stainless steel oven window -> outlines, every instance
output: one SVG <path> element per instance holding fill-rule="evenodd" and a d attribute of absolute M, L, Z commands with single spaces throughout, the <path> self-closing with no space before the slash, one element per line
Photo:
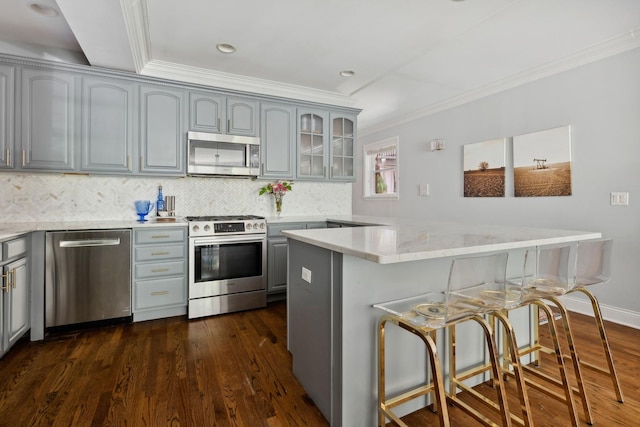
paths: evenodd
<path fill-rule="evenodd" d="M 203 282 L 259 276 L 263 275 L 262 267 L 263 241 L 258 242 L 244 243 L 208 244 L 194 246 L 194 266 L 195 272 L 194 279 L 196 283 Z"/>

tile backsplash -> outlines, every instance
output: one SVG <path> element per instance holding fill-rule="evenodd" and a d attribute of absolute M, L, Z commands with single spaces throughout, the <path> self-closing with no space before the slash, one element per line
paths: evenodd
<path fill-rule="evenodd" d="M 261 187 L 267 184 L 268 180 L 221 178 L 114 177 L 44 174 L 0 174 L 0 222 L 119 220 L 136 219 L 134 200 L 143 199 L 156 200 L 158 186 L 163 185 L 163 194 L 176 196 L 176 216 L 248 214 L 266 216 L 275 216 L 275 206 L 272 196 L 258 194 Z M 282 216 L 329 215 L 349 215 L 352 211 L 352 183 L 317 183 L 295 181 L 293 191 L 284 197 Z"/>

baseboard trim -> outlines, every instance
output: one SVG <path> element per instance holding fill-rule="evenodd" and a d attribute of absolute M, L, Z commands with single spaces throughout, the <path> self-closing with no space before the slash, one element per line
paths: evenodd
<path fill-rule="evenodd" d="M 611 322 L 631 327 L 635 329 L 640 329 L 640 313 L 607 305 L 600 304 L 601 311 L 604 319 Z M 593 313 L 590 301 L 570 296 L 563 296 L 561 299 L 566 308 L 570 311 L 573 311 L 593 317 Z"/>

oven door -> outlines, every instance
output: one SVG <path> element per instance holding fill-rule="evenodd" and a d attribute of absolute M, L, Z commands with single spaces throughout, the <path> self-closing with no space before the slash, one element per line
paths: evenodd
<path fill-rule="evenodd" d="M 234 235 L 232 236 L 218 236 L 189 238 L 189 299 L 253 291 L 266 289 L 266 235 L 240 236 Z"/>

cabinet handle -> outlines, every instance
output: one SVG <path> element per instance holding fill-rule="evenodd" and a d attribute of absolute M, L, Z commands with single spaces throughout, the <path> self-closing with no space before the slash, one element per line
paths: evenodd
<path fill-rule="evenodd" d="M 161 238 L 168 238 L 171 236 L 167 235 L 152 235 L 151 237 L 152 239 Z"/>
<path fill-rule="evenodd" d="M 169 294 L 169 291 L 158 291 L 154 292 L 151 292 L 151 296 L 160 296 Z"/>
<path fill-rule="evenodd" d="M 143 156 L 140 156 L 139 163 L 139 170 L 142 171 L 143 169 Z"/>
<path fill-rule="evenodd" d="M 264 175 L 264 163 L 262 163 L 261 166 L 261 171 L 260 175 Z"/>
<path fill-rule="evenodd" d="M 169 255 L 169 252 L 168 251 L 164 251 L 162 252 L 152 252 L 151 256 L 156 256 Z"/>
<path fill-rule="evenodd" d="M 131 171 L 131 160 L 129 155 L 127 155 L 127 170 Z"/>
<path fill-rule="evenodd" d="M 16 268 L 13 268 L 10 272 L 10 283 L 11 287 L 15 289 L 16 287 L 16 277 L 17 273 Z"/>
<path fill-rule="evenodd" d="M 220 132 L 221 128 L 221 120 L 222 119 L 218 118 L 218 129 Z"/>
<path fill-rule="evenodd" d="M 6 152 L 6 166 L 10 166 L 11 162 L 10 161 L 10 154 L 11 154 L 9 149 L 7 149 Z"/>
<path fill-rule="evenodd" d="M 7 273 L 2 275 L 2 281 L 3 287 L 2 285 L 2 290 L 7 293 L 9 292 L 9 282 L 8 277 L 10 273 L 8 271 Z"/>
<path fill-rule="evenodd" d="M 327 168 L 328 167 L 324 166 L 323 171 L 323 177 L 327 177 Z"/>
<path fill-rule="evenodd" d="M 168 268 L 160 268 L 156 269 L 153 269 L 150 271 L 154 273 L 167 272 L 171 270 Z"/>
<path fill-rule="evenodd" d="M 227 133 L 230 132 L 231 128 L 231 121 L 229 118 L 227 121 L 227 127 L 226 131 Z"/>
<path fill-rule="evenodd" d="M 26 165 L 26 158 L 25 151 L 23 148 L 22 153 L 22 167 L 25 167 Z"/>

